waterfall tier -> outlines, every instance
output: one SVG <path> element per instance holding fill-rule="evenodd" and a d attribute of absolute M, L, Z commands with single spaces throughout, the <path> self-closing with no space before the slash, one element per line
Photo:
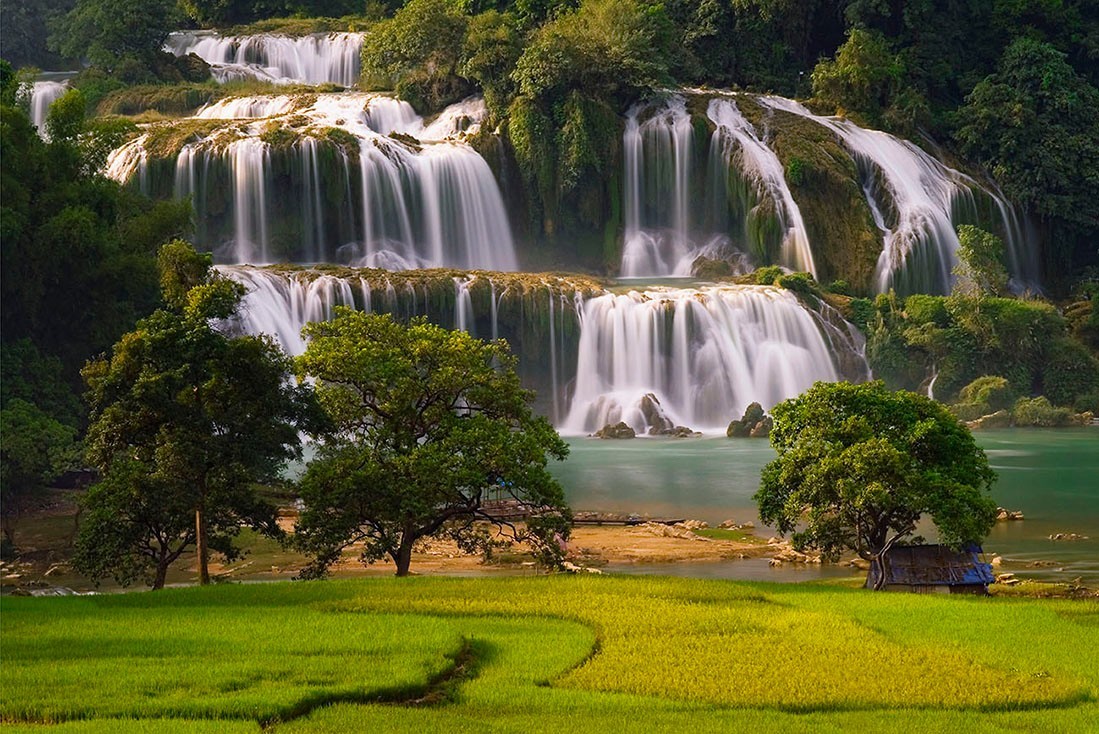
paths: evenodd
<path fill-rule="evenodd" d="M 305 350 L 299 331 L 308 322 L 329 319 L 337 305 L 392 314 L 404 319 L 421 314 L 444 326 L 464 329 L 482 338 L 504 337 L 520 357 L 519 370 L 525 384 L 539 391 L 540 407 L 566 433 L 590 433 L 606 423 L 624 420 L 642 434 L 661 421 L 719 433 L 753 401 L 771 406 L 808 388 L 814 381 L 866 378 L 861 339 L 843 320 L 805 308 L 792 293 L 771 287 L 729 285 L 690 289 L 656 288 L 617 294 L 596 281 L 580 277 L 455 271 L 309 270 L 290 271 L 244 267 L 222 267 L 224 274 L 245 284 L 248 290 L 239 318 L 243 331 L 273 334 L 292 355 Z"/>
<path fill-rule="evenodd" d="M 751 286 L 723 286 L 698 289 L 650 289 L 622 294 L 606 294 L 580 304 L 580 340 L 575 393 L 563 428 L 570 432 L 588 432 L 623 420 L 641 434 L 663 422 L 709 431 L 723 431 L 733 417 L 739 417 L 751 402 L 758 402 L 767 408 L 810 387 L 815 381 L 838 381 L 839 373 L 818 320 L 789 292 L 773 287 Z"/>
<path fill-rule="evenodd" d="M 110 154 L 107 174 L 122 182 L 132 181 L 154 196 L 191 197 L 197 214 L 199 245 L 213 249 L 219 262 L 333 262 L 398 269 L 439 266 L 513 271 L 519 268 L 507 215 L 495 178 L 483 158 L 461 139 L 476 130 L 484 114 L 484 103 L 476 98 L 450 107 L 428 124 L 406 103 L 381 95 L 348 93 L 225 98 L 198 111 L 192 119 L 148 126 L 141 135 Z"/>
<path fill-rule="evenodd" d="M 29 95 L 29 106 L 31 120 L 41 136 L 46 134 L 46 121 L 50 106 L 69 89 L 68 81 L 42 80 L 35 80 L 30 86 Z"/>
<path fill-rule="evenodd" d="M 165 45 L 166 50 L 178 56 L 194 53 L 211 65 L 211 72 L 218 83 L 248 79 L 255 79 L 277 83 L 323 84 L 327 82 L 349 87 L 358 81 L 361 65 L 360 58 L 364 33 L 333 33 L 291 37 L 269 34 L 242 36 L 223 36 L 211 31 L 170 33 Z"/>
<path fill-rule="evenodd" d="M 972 222 L 995 232 L 1005 241 L 1009 269 L 1019 287 L 1038 287 L 1035 248 L 1027 247 L 1015 212 L 998 191 L 944 164 L 910 142 L 836 118 L 815 115 L 793 100 L 767 96 L 684 90 L 660 102 L 634 106 L 627 115 L 623 136 L 625 233 L 620 272 L 625 277 L 689 277 L 698 268 L 699 258 L 725 260 L 735 270 L 743 267 L 743 257 L 755 265 L 775 264 L 823 277 L 851 279 L 859 286 L 882 292 L 894 287 L 900 292 L 949 292 L 958 244 L 956 225 Z M 804 214 L 804 203 L 836 191 L 796 179 L 809 175 L 827 178 L 858 190 L 865 221 L 855 229 L 875 231 L 877 265 L 862 278 L 838 265 L 860 258 L 835 252 L 855 245 L 833 227 L 833 219 L 859 219 L 859 212 L 835 210 L 837 203 L 815 202 L 812 219 Z M 804 172 L 814 166 L 773 138 L 789 123 L 791 115 L 810 125 L 817 146 L 834 145 L 836 151 L 817 151 L 816 164 L 831 170 Z"/>

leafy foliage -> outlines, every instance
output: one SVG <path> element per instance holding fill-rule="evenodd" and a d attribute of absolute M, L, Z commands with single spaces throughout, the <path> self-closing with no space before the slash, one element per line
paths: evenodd
<path fill-rule="evenodd" d="M 361 542 L 364 562 L 391 556 L 401 577 L 408 573 L 412 546 L 418 539 L 446 532 L 462 542 L 477 543 L 473 522 L 495 520 L 484 504 L 491 499 L 508 499 L 529 507 L 539 516 L 527 523 L 530 536 L 548 553 L 556 547 L 555 534 L 567 538 L 569 517 L 560 486 L 546 471 L 547 455 L 563 460 L 568 448 L 545 419 L 531 415 L 529 393 L 520 388 L 513 359 L 503 342 L 482 343 L 464 332 L 445 330 L 420 319 L 406 327 L 384 316 L 341 309 L 333 321 L 306 326 L 307 350 L 297 361 L 298 374 L 317 379 L 317 396 L 334 426 L 320 437 L 320 449 L 300 482 L 305 508 L 297 529 L 297 541 L 315 558 L 312 574 L 323 574 L 347 546 Z"/>
<path fill-rule="evenodd" d="M 196 255 L 185 257 L 186 244 L 172 243 L 161 261 L 166 269 L 183 263 L 177 274 L 163 276 L 169 306 L 144 319 L 115 345 L 111 358 L 90 362 L 84 371 L 92 420 L 87 439 L 87 457 L 104 478 L 84 499 L 87 515 L 77 542 L 76 565 L 95 579 L 110 574 L 124 585 L 151 571 L 151 586 L 160 588 L 169 565 L 193 545 L 197 545 L 202 582 L 207 582 L 206 545 L 232 558 L 235 553 L 232 542 L 242 523 L 271 536 L 279 535 L 273 507 L 256 496 L 255 483 L 275 481 L 284 462 L 300 453 L 296 427 L 309 417 L 309 390 L 285 383 L 290 363 L 269 337 L 227 337 L 210 322 L 231 317 L 243 293 L 240 285 L 200 270 L 207 261 Z M 184 293 L 179 285 L 201 273 L 199 282 Z"/>
<path fill-rule="evenodd" d="M 20 399 L 13 399 L 0 412 L 0 433 L 4 437 L 0 454 L 0 512 L 3 522 L 3 532 L 7 543 L 14 545 L 13 532 L 15 521 L 33 499 L 56 477 L 76 463 L 78 452 L 74 429 L 59 422 L 32 404 Z"/>
<path fill-rule="evenodd" d="M 169 33 L 178 23 L 178 19 L 175 0 L 77 0 L 75 7 L 55 23 L 49 45 L 65 57 L 77 59 L 87 58 L 94 64 L 108 70 L 117 70 L 122 65 L 136 63 L 151 63 L 159 53 Z"/>
<path fill-rule="evenodd" d="M 1094 248 L 1094 238 L 1099 229 L 1099 118 L 1093 113 L 1099 106 L 1099 90 L 1068 63 L 1064 53 L 1049 44 L 1022 37 L 1006 48 L 996 73 L 979 82 L 958 114 L 962 123 L 957 135 L 964 151 L 989 167 L 1007 193 L 1043 216 L 1063 224 L 1057 234 L 1070 241 L 1056 244 L 1072 258 L 1072 246 Z M 1067 257 L 1063 253 L 1057 264 L 1063 265 Z"/>
<path fill-rule="evenodd" d="M 952 291 L 957 295 L 973 298 L 989 295 L 998 296 L 1007 294 L 1008 276 L 1004 261 L 1004 249 L 1002 240 L 994 235 L 971 225 L 962 225 L 958 228 L 959 248 L 957 254 L 959 263 L 954 270 L 955 282 Z"/>
<path fill-rule="evenodd" d="M 468 20 L 450 0 L 410 0 L 392 19 L 376 24 L 365 40 L 362 53 L 364 75 L 391 80 L 400 96 L 422 109 L 435 111 L 471 93 L 469 85 L 458 73 L 463 51 Z"/>
<path fill-rule="evenodd" d="M 996 476 L 970 433 L 943 406 L 913 392 L 891 392 L 879 381 L 860 385 L 819 383 L 802 395 L 780 403 L 771 411 L 775 423 L 769 438 L 779 457 L 763 468 L 761 487 L 755 496 L 762 521 L 792 535 L 795 548 L 815 548 L 834 561 L 846 547 L 877 564 L 890 547 L 913 534 L 922 515 L 929 514 L 943 543 L 956 547 L 983 539 L 995 521 L 995 504 L 986 493 Z"/>
<path fill-rule="evenodd" d="M 75 426 L 82 421 L 71 390 L 80 383 L 78 371 L 87 359 L 107 348 L 158 303 L 154 252 L 160 244 L 189 230 L 191 212 L 188 202 L 153 202 L 97 173 L 112 134 L 106 124 L 86 122 L 80 91 L 70 91 L 53 106 L 47 122 L 52 133 L 49 142 L 41 140 L 24 111 L 15 107 L 13 90 L 8 86 L 0 112 L 0 182 L 0 248 L 4 265 L 0 272 L 0 323 L 3 342 L 5 395 L 18 384 L 20 397 L 51 413 L 56 419 Z"/>

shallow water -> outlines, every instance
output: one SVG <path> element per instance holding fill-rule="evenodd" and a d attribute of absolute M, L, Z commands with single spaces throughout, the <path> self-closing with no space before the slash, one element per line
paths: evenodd
<path fill-rule="evenodd" d="M 999 522 L 983 545 L 987 555 L 1002 554 L 1009 570 L 1021 576 L 1066 580 L 1081 577 L 1092 583 L 1099 581 L 1099 429 L 1009 429 L 975 434 L 1000 477 L 991 492 L 998 505 L 1025 513 L 1024 522 Z M 760 523 L 752 496 L 758 488 L 761 467 L 775 456 L 767 441 L 705 437 L 694 439 L 643 438 L 621 442 L 569 437 L 570 457 L 550 468 L 564 486 L 569 503 L 576 509 L 646 514 L 656 517 L 696 518 L 715 525 L 727 519 L 756 522 L 759 535 L 770 533 Z M 612 570 L 706 577 L 790 581 L 848 574 L 848 568 L 804 569 L 787 565 L 772 569 L 763 562 L 731 561 L 725 562 L 681 564 L 641 569 L 629 566 Z M 1050 534 L 1069 532 L 1089 536 L 1088 540 L 1050 541 Z M 935 539 L 933 526 L 921 530 L 929 540 Z M 1055 565 L 1031 567 L 1034 562 Z"/>

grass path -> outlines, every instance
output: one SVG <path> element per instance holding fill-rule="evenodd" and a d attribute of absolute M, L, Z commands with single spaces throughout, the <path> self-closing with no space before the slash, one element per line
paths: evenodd
<path fill-rule="evenodd" d="M 650 731 L 688 726 L 701 732 L 760 727 L 797 732 L 858 731 L 1099 731 L 1099 603 L 888 595 L 824 586 L 751 584 L 682 579 L 611 577 L 370 579 L 335 583 L 253 585 L 76 599 L 4 599 L 0 713 L 7 722 L 74 720 L 51 726 L 9 722 L 5 731 L 93 732 L 106 731 L 259 731 L 262 721 L 274 732 L 435 731 Z M 414 707 L 363 702 L 417 699 L 447 674 L 462 649 L 473 655 L 473 677 L 451 689 L 449 699 Z M 356 701 L 312 709 L 312 704 L 342 699 Z"/>

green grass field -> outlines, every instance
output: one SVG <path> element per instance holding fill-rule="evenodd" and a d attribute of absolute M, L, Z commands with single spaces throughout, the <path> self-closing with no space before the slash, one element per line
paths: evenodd
<path fill-rule="evenodd" d="M 239 732 L 452 731 L 535 732 L 771 729 L 796 732 L 900 732 L 1099 731 L 1099 603 L 1089 601 L 945 597 L 874 593 L 825 585 L 783 585 L 643 577 L 558 577 L 369 579 L 337 582 L 233 585 L 80 598 L 2 599 L 1 715 L 7 732 Z"/>

